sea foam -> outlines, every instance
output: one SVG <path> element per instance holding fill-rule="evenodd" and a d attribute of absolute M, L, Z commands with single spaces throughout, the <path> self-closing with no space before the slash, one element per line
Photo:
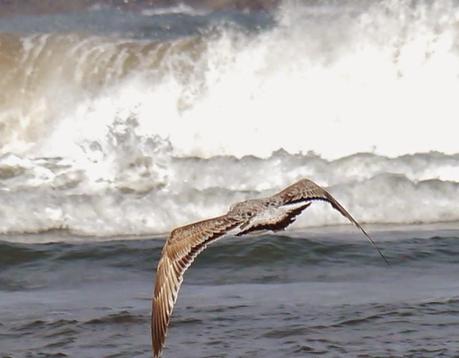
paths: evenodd
<path fill-rule="evenodd" d="M 443 0 L 432 4 L 388 1 L 366 4 L 350 1 L 332 5 L 314 5 L 285 0 L 268 21 L 259 26 L 255 14 L 251 28 L 229 20 L 215 21 L 213 13 L 197 14 L 186 7 L 173 9 L 181 16 L 200 17 L 201 28 L 188 36 L 130 36 L 78 33 L 0 33 L 0 136 L 0 232 L 34 232 L 59 228 L 90 235 L 161 233 L 184 223 L 222 213 L 234 201 L 270 194 L 305 176 L 327 187 L 360 220 L 367 223 L 418 223 L 459 220 L 457 206 L 459 177 L 456 97 L 459 87 L 457 39 L 459 8 L 454 2 Z M 345 220 L 321 203 L 299 219 L 296 227 L 342 224 Z M 150 13 L 141 18 L 158 17 L 161 13 Z"/>
<path fill-rule="evenodd" d="M 170 147 L 157 141 L 153 156 L 145 156 L 145 152 L 132 152 L 130 160 L 116 165 L 110 164 L 111 171 L 106 171 L 97 179 L 91 176 L 94 172 L 78 169 L 77 164 L 63 159 L 44 158 L 29 160 L 9 155 L 0 158 L 0 176 L 2 184 L 0 192 L 0 231 L 4 233 L 13 232 L 36 232 L 54 229 L 65 229 L 78 234 L 99 236 L 116 235 L 156 234 L 166 232 L 177 226 L 226 212 L 231 204 L 240 200 L 270 195 L 301 178 L 308 177 L 329 188 L 330 192 L 362 223 L 384 224 L 395 223 L 399 224 L 459 221 L 457 206 L 459 195 L 458 171 L 459 157 L 432 152 L 394 158 L 383 157 L 372 154 L 357 154 L 330 162 L 314 154 L 292 155 L 284 151 L 273 153 L 269 158 L 221 156 L 207 159 L 193 157 L 180 158 L 169 155 Z M 296 229 L 314 226 L 343 224 L 347 221 L 325 203 L 317 203 L 295 222 Z"/>

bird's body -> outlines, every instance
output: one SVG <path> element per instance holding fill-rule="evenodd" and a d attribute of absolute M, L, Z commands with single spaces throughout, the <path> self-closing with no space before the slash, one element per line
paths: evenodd
<path fill-rule="evenodd" d="M 211 243 L 227 234 L 233 234 L 237 236 L 268 230 L 275 231 L 282 230 L 292 223 L 298 215 L 310 205 L 312 201 L 319 200 L 328 202 L 337 210 L 359 228 L 374 246 L 373 241 L 360 225 L 327 191 L 308 179 L 302 179 L 270 197 L 248 200 L 233 205 L 225 215 L 205 220 L 174 229 L 165 243 L 157 269 L 155 285 L 152 302 L 152 310 L 151 327 L 153 354 L 155 358 L 159 357 L 163 348 L 171 315 L 183 278 L 183 274 L 197 256 L 201 252 Z M 381 256 L 385 259 L 381 252 L 377 249 Z"/>

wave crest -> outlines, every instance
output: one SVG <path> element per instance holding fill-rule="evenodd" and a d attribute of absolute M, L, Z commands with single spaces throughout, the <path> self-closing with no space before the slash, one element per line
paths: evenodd
<path fill-rule="evenodd" d="M 369 154 L 359 154 L 333 161 L 326 160 L 314 154 L 305 155 L 276 152 L 268 158 L 223 156 L 206 159 L 192 157 L 186 158 L 172 156 L 167 142 L 162 142 L 157 138 L 144 139 L 143 146 L 132 133 L 121 131 L 118 135 L 127 137 L 120 143 L 113 143 L 124 156 L 118 161 L 119 155 L 106 156 L 101 147 L 93 145 L 99 158 L 93 163 L 77 163 L 57 158 L 42 158 L 31 160 L 9 155 L 0 158 L 0 231 L 4 233 L 13 232 L 35 232 L 53 229 L 66 229 L 79 234 L 102 236 L 109 235 L 163 233 L 186 223 L 226 212 L 230 204 L 241 200 L 268 195 L 303 177 L 308 177 L 329 188 L 332 193 L 359 220 L 365 223 L 422 223 L 459 221 L 459 215 L 456 209 L 459 196 L 458 171 L 449 169 L 458 167 L 459 158 L 438 153 L 429 153 L 390 158 Z M 341 224 L 346 221 L 325 203 L 318 203 L 297 219 L 296 228 Z M 82 164 L 106 168 L 99 173 Z"/>

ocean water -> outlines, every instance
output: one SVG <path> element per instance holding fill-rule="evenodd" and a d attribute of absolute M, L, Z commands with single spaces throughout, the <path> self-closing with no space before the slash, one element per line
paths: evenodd
<path fill-rule="evenodd" d="M 166 357 L 407 357 L 456 357 L 459 353 L 458 337 L 459 319 L 459 227 L 411 227 L 369 228 L 391 263 L 388 267 L 371 246 L 349 227 L 309 230 L 282 235 L 272 235 L 253 238 L 230 238 L 213 245 L 201 255 L 187 273 L 175 309 L 164 353 Z M 0 244 L 0 280 L 1 288 L 0 313 L 0 357 L 150 357 L 149 318 L 154 264 L 159 258 L 163 240 L 128 239 L 75 243 L 74 237 L 56 233 L 40 234 L 39 238 L 53 241 L 47 244 L 29 243 L 37 238 L 8 236 Z"/>
<path fill-rule="evenodd" d="M 459 152 L 457 95 L 459 88 L 459 4 L 455 1 L 266 1 L 186 1 L 151 5 L 149 1 L 77 1 L 69 2 L 5 2 L 0 4 L 0 357 L 147 357 L 150 353 L 148 318 L 154 270 L 162 244 L 172 228 L 223 213 L 233 202 L 271 194 L 305 176 L 324 186 L 367 228 L 393 265 L 387 268 L 368 243 L 324 202 L 313 205 L 283 234 L 224 241 L 206 251 L 188 273 L 176 307 L 165 353 L 168 357 L 302 357 L 306 356 L 393 357 L 453 357 L 459 355 L 458 323 Z"/>

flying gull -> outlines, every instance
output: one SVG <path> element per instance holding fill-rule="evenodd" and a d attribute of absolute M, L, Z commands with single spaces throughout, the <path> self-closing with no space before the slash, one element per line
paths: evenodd
<path fill-rule="evenodd" d="M 152 338 L 153 358 L 159 358 L 163 348 L 171 316 L 183 278 L 184 273 L 196 258 L 207 246 L 228 233 L 240 236 L 245 234 L 268 230 L 275 231 L 283 230 L 294 221 L 296 217 L 316 200 L 327 202 L 360 229 L 365 236 L 376 249 L 386 263 L 388 263 L 382 252 L 378 249 L 372 239 L 362 227 L 331 194 L 310 180 L 302 179 L 270 197 L 244 201 L 233 205 L 225 215 L 201 221 L 174 229 L 171 233 L 163 248 L 157 268 L 156 279 L 152 302 L 151 330 Z"/>

